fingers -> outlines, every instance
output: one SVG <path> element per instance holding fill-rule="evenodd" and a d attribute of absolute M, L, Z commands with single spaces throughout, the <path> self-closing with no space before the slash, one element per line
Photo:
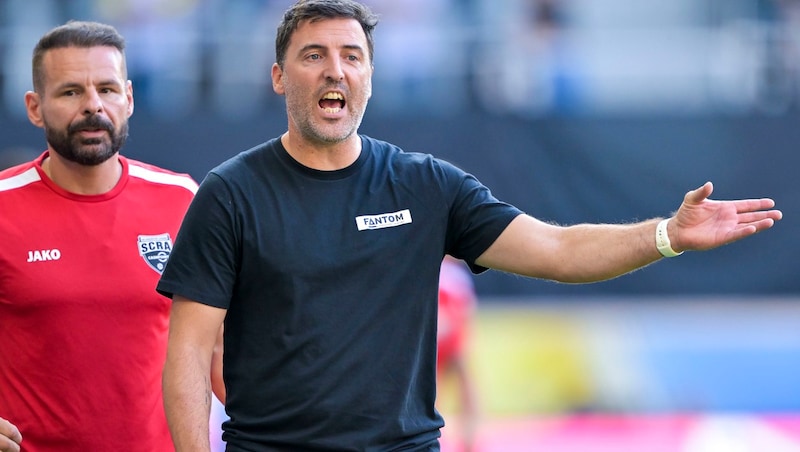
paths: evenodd
<path fill-rule="evenodd" d="M 20 452 L 20 444 L 22 440 L 21 434 L 15 425 L 0 417 L 0 452 Z"/>
<path fill-rule="evenodd" d="M 759 232 L 770 228 L 778 221 L 782 219 L 782 211 L 775 209 L 771 209 L 775 204 L 772 199 L 758 199 L 756 200 L 741 200 L 736 203 L 736 208 L 739 225 L 751 225 L 755 227 L 755 232 Z"/>
<path fill-rule="evenodd" d="M 0 437 L 0 452 L 20 452 L 20 447 L 18 443 L 13 442 L 10 440 L 1 436 Z"/>
<path fill-rule="evenodd" d="M 766 198 L 760 199 L 746 199 L 734 201 L 737 213 L 756 212 L 762 211 L 767 212 L 773 216 L 778 215 L 776 219 L 780 219 L 781 213 L 780 211 L 770 211 L 775 205 L 774 199 Z"/>
<path fill-rule="evenodd" d="M 754 232 L 759 232 L 770 228 L 774 225 L 775 221 L 771 218 L 767 218 L 755 222 L 751 222 L 746 226 L 751 226 L 755 228 Z"/>
<path fill-rule="evenodd" d="M 724 203 L 733 203 L 739 215 L 750 212 L 755 212 L 766 215 L 766 217 L 770 218 L 776 221 L 782 219 L 782 212 L 779 210 L 771 210 L 775 205 L 775 201 L 770 198 L 762 198 L 758 199 L 745 199 L 730 201 L 720 201 Z M 687 192 L 684 199 L 684 204 L 695 205 L 700 204 L 707 200 L 713 191 L 713 184 L 709 181 L 697 189 Z M 753 220 L 744 220 L 745 223 Z"/>
<path fill-rule="evenodd" d="M 760 220 L 746 223 L 740 223 L 738 227 L 729 232 L 726 238 L 726 243 L 734 242 L 762 231 L 771 228 L 774 224 L 774 220 L 771 218 L 765 218 Z"/>
<path fill-rule="evenodd" d="M 770 210 L 766 211 L 762 210 L 756 211 L 746 211 L 738 213 L 738 223 L 743 224 L 753 223 L 768 219 L 774 222 L 782 218 L 782 212 L 778 210 Z"/>

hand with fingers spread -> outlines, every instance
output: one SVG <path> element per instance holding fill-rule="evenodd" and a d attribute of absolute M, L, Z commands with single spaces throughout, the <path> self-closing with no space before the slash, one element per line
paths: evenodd
<path fill-rule="evenodd" d="M 691 250 L 707 250 L 736 241 L 772 227 L 774 223 L 782 218 L 782 211 L 773 209 L 775 202 L 768 198 L 720 201 L 709 199 L 713 189 L 712 182 L 706 182 L 704 185 L 687 193 L 682 204 L 668 225 L 668 232 L 672 246 L 676 251 Z"/>
<path fill-rule="evenodd" d="M 22 436 L 16 426 L 4 418 L 0 417 L 0 452 L 20 452 L 20 445 L 22 441 Z"/>

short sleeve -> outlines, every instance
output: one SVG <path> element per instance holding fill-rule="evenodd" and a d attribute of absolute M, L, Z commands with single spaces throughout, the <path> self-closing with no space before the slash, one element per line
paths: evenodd
<path fill-rule="evenodd" d="M 488 269 L 473 262 L 488 249 L 512 221 L 523 212 L 510 204 L 500 201 L 493 196 L 490 190 L 471 175 L 453 167 L 455 172 L 450 175 L 457 177 L 449 213 L 446 253 L 463 260 L 468 264 L 473 273 L 480 273 Z"/>
<path fill-rule="evenodd" d="M 202 182 L 187 212 L 177 236 L 166 266 L 157 286 L 157 292 L 169 297 L 176 294 L 189 299 L 220 308 L 228 308 L 235 283 L 240 253 L 240 236 L 235 213 L 235 202 L 229 187 L 222 178 L 212 172 Z"/>

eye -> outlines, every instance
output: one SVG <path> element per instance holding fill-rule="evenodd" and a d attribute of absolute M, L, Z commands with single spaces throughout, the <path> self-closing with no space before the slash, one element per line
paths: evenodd
<path fill-rule="evenodd" d="M 321 56 L 318 54 L 310 54 L 308 57 L 308 59 L 316 61 L 317 60 L 321 59 Z"/>

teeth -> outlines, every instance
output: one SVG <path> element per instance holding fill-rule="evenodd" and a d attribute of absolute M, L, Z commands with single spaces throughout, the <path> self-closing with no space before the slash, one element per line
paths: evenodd
<path fill-rule="evenodd" d="M 333 92 L 328 92 L 330 93 L 326 93 L 323 97 L 323 99 L 334 100 L 343 100 L 343 97 L 341 93 Z"/>
<path fill-rule="evenodd" d="M 326 108 L 323 110 L 327 113 L 332 114 L 337 113 L 342 109 L 338 108 Z"/>

